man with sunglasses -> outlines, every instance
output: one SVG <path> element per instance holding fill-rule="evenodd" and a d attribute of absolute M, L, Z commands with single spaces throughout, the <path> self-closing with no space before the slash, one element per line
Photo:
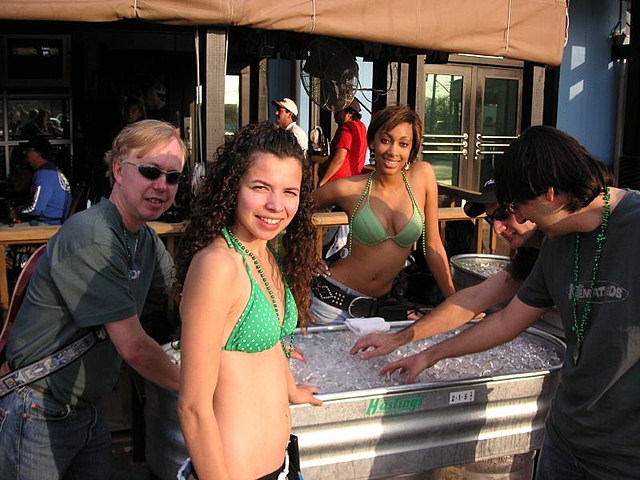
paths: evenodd
<path fill-rule="evenodd" d="M 50 241 L 31 278 L 26 295 L 9 335 L 6 353 L 11 372 L 42 373 L 44 377 L 32 383 L 17 380 L 20 387 L 0 396 L 0 409 L 4 414 L 4 421 L 0 423 L 0 470 L 8 479 L 73 478 L 110 479 L 111 437 L 101 398 L 112 390 L 117 381 L 123 359 L 140 375 L 166 388 L 177 390 L 179 385 L 179 369 L 169 361 L 161 346 L 145 333 L 139 321 L 147 296 L 168 292 L 173 280 L 173 263 L 162 242 L 146 222 L 158 219 L 173 202 L 186 154 L 186 148 L 174 126 L 158 120 L 142 120 L 126 127 L 119 133 L 105 157 L 112 188 L 110 197 L 71 217 Z M 47 358 L 43 369 L 33 368 L 34 363 Z"/>
<path fill-rule="evenodd" d="M 408 371 L 407 381 L 412 382 L 420 372 L 443 359 L 485 350 L 509 341 L 535 322 L 545 308 L 555 304 L 562 320 L 567 346 L 557 391 L 552 402 L 536 472 L 536 480 L 625 480 L 638 479 L 640 470 L 640 282 L 640 257 L 637 246 L 640 242 L 640 191 L 615 188 L 609 170 L 585 149 L 576 139 L 553 127 L 536 126 L 527 128 L 509 147 L 496 165 L 497 198 L 521 222 L 534 221 L 547 236 L 533 269 L 509 305 L 453 338 L 385 367 L 381 372 Z"/>
<path fill-rule="evenodd" d="M 484 185 L 480 195 L 472 201 L 465 204 L 464 211 L 469 217 L 476 217 L 486 213 L 485 218 L 497 234 L 501 235 L 510 245 L 512 259 L 509 267 L 478 284 L 459 291 L 448 298 L 435 309 L 404 329 L 392 334 L 373 333 L 357 341 L 351 351 L 352 355 L 360 352 L 360 358 L 368 359 L 387 354 L 408 343 L 449 331 L 473 319 L 486 310 L 504 303 L 513 297 L 531 269 L 536 259 L 541 238 L 535 224 L 531 222 L 518 223 L 514 216 L 506 213 L 500 208 L 496 198 L 496 180 L 490 179 Z"/>
<path fill-rule="evenodd" d="M 494 179 L 489 179 L 484 184 L 480 195 L 471 201 L 467 201 L 463 208 L 467 216 L 474 218 L 486 213 L 485 219 L 492 227 L 495 233 L 499 235 L 506 240 L 509 245 L 512 257 L 521 247 L 539 247 L 542 236 L 538 231 L 535 224 L 528 221 L 521 224 L 510 214 L 506 213 L 504 209 L 500 208 L 496 196 L 496 183 Z"/>

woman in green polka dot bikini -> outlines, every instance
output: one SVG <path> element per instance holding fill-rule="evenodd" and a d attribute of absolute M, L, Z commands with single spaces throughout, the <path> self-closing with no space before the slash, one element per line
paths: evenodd
<path fill-rule="evenodd" d="M 295 384 L 287 361 L 293 348 L 293 329 L 306 321 L 309 308 L 308 292 L 316 257 L 312 222 L 311 168 L 293 134 L 272 124 L 262 123 L 242 127 L 218 149 L 215 160 L 192 204 L 192 213 L 177 260 L 178 278 L 183 284 L 181 308 L 182 328 L 182 355 L 181 386 L 178 410 L 186 445 L 191 459 L 181 470 L 182 478 L 217 479 L 286 479 L 289 464 L 286 452 L 291 430 L 289 403 L 322 403 L 312 395 L 317 391 L 311 386 Z M 280 248 L 277 252 L 270 243 L 285 229 Z"/>

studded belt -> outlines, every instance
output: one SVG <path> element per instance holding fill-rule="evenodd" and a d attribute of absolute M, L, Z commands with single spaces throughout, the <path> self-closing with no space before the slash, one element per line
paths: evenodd
<path fill-rule="evenodd" d="M 313 279 L 311 289 L 315 296 L 327 304 L 348 312 L 352 317 L 370 317 L 375 315 L 377 311 L 378 303 L 388 300 L 388 296 L 377 298 L 353 295 L 345 292 L 335 285 L 323 277 L 319 276 Z"/>

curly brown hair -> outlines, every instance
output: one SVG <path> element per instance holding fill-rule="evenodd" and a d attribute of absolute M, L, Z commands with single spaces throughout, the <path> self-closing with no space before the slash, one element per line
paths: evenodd
<path fill-rule="evenodd" d="M 309 294 L 313 267 L 318 262 L 315 246 L 315 231 L 312 221 L 314 206 L 312 195 L 313 178 L 311 162 L 307 158 L 293 133 L 271 123 L 263 122 L 248 125 L 240 128 L 219 147 L 191 205 L 190 216 L 176 256 L 178 288 L 183 285 L 190 263 L 195 254 L 210 244 L 221 232 L 223 227 L 231 227 L 235 222 L 235 209 L 241 180 L 254 161 L 256 152 L 270 153 L 280 158 L 291 157 L 298 159 L 302 166 L 302 181 L 298 211 L 286 229 L 281 239 L 283 254 L 281 259 L 285 276 L 295 298 L 299 313 L 299 325 L 304 326 L 307 322 L 311 300 Z"/>

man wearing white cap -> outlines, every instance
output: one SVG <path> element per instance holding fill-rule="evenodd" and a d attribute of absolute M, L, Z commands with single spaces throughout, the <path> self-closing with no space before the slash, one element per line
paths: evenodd
<path fill-rule="evenodd" d="M 298 107 L 294 101 L 286 97 L 279 101 L 273 100 L 272 103 L 276 108 L 275 114 L 276 118 L 276 123 L 287 130 L 291 130 L 296 137 L 302 149 L 306 153 L 308 146 L 308 137 L 304 130 L 296 123 L 298 112 Z"/>

